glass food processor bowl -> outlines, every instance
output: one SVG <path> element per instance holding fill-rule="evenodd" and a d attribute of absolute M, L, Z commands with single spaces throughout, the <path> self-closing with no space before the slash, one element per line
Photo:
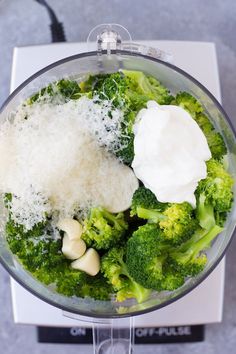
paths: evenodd
<path fill-rule="evenodd" d="M 235 177 L 236 169 L 236 143 L 234 131 L 228 117 L 219 103 L 205 87 L 187 73 L 173 65 L 157 58 L 135 52 L 132 45 L 128 47 L 115 45 L 105 47 L 100 46 L 100 50 L 75 55 L 59 61 L 41 70 L 27 80 L 11 94 L 3 106 L 0 115 L 1 121 L 5 120 L 11 112 L 15 110 L 20 103 L 45 86 L 54 81 L 67 77 L 81 82 L 88 74 L 109 73 L 121 69 L 141 71 L 156 78 L 174 94 L 180 91 L 188 92 L 197 98 L 201 103 L 217 129 L 223 135 L 228 151 L 228 160 L 230 173 Z M 62 296 L 39 282 L 21 266 L 9 249 L 3 232 L 0 236 L 0 260 L 12 277 L 33 294 L 50 304 L 70 313 L 93 318 L 120 318 L 138 315 L 164 307 L 187 294 L 202 282 L 213 270 L 221 260 L 232 238 L 236 220 L 236 208 L 234 203 L 231 212 L 228 216 L 224 230 L 216 240 L 208 251 L 208 262 L 204 270 L 197 276 L 188 280 L 181 288 L 170 292 L 153 292 L 145 302 L 138 304 L 132 299 L 119 303 L 112 301 L 99 301 L 88 298 L 84 299 L 80 298 Z"/>

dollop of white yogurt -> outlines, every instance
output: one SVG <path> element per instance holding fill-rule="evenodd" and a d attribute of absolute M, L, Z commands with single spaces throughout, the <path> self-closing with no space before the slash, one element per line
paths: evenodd
<path fill-rule="evenodd" d="M 207 170 L 205 161 L 211 159 L 211 153 L 206 138 L 198 125 L 187 111 L 178 106 L 170 105 L 159 105 L 154 101 L 148 101 L 146 109 L 142 109 L 137 116 L 133 129 L 134 133 L 134 158 L 132 163 L 132 167 L 137 177 L 144 183 L 145 187 L 150 189 L 156 196 L 160 202 L 167 202 L 176 203 L 189 202 L 194 208 L 196 205 L 196 201 L 194 193 L 200 180 L 206 178 Z"/>

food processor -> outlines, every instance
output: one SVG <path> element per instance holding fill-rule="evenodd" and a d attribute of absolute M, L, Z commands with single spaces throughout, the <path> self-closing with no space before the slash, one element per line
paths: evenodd
<path fill-rule="evenodd" d="M 64 59 L 45 68 L 27 80 L 15 90 L 3 106 L 1 113 L 1 119 L 5 119 L 23 100 L 51 82 L 65 77 L 69 77 L 78 80 L 83 80 L 88 73 L 111 72 L 121 69 L 138 70 L 155 77 L 163 83 L 174 94 L 179 91 L 186 91 L 198 98 L 213 121 L 216 127 L 224 137 L 229 153 L 228 162 L 230 171 L 234 176 L 236 167 L 235 154 L 236 143 L 234 133 L 227 116 L 218 102 L 200 83 L 190 76 L 170 63 L 172 59 L 171 55 L 156 49 L 133 43 L 127 30 L 117 25 L 100 25 L 90 32 L 88 39 L 88 50 L 95 50 Z M 2 263 L 13 277 L 28 290 L 43 300 L 63 310 L 65 315 L 70 317 L 93 322 L 94 331 L 95 353 L 109 353 L 113 344 L 113 353 L 131 352 L 133 336 L 133 316 L 159 309 L 175 301 L 192 290 L 206 278 L 221 260 L 231 239 L 235 224 L 235 206 L 233 206 L 224 230 L 208 251 L 208 257 L 209 261 L 204 271 L 195 278 L 189 280 L 180 288 L 172 292 L 153 293 L 148 300 L 141 304 L 137 304 L 132 300 L 128 300 L 123 303 L 97 301 L 90 299 L 67 298 L 53 292 L 37 281 L 20 266 L 8 249 L 3 234 L 0 240 L 0 254 Z M 102 329 L 110 327 L 109 331 Z"/>

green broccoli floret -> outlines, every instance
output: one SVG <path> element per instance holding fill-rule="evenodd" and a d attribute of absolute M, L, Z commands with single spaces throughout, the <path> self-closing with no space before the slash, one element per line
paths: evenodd
<path fill-rule="evenodd" d="M 223 138 L 220 133 L 216 131 L 213 125 L 205 114 L 201 113 L 199 113 L 195 116 L 195 120 L 203 132 L 206 137 L 208 144 L 209 147 L 211 151 L 212 157 L 219 160 L 227 153 L 227 149 L 224 141 Z"/>
<path fill-rule="evenodd" d="M 162 254 L 162 249 L 161 245 L 162 239 L 162 234 L 159 228 L 154 224 L 146 224 L 138 228 L 128 240 L 127 245 L 126 261 L 127 265 L 128 271 L 135 281 L 136 281 L 146 288 L 160 290 L 160 282 L 163 277 L 163 265 L 165 258 Z"/>
<path fill-rule="evenodd" d="M 93 97 L 99 104 L 99 101 L 108 100 L 111 102 L 114 109 L 118 108 L 123 111 L 123 118 L 120 124 L 120 146 L 114 153 L 124 164 L 131 165 L 134 155 L 133 141 L 134 137 L 133 130 L 133 125 L 138 112 L 143 108 L 145 108 L 148 101 L 151 100 L 155 100 L 161 104 L 168 104 L 173 98 L 165 87 L 161 85 L 159 81 L 152 77 L 147 76 L 143 73 L 138 71 L 127 71 L 126 70 L 108 74 L 102 74 L 91 76 L 84 82 L 79 85 L 82 93 L 91 93 Z M 112 110 L 111 112 L 111 120 L 112 118 Z"/>
<path fill-rule="evenodd" d="M 125 78 L 123 73 L 119 72 L 108 74 L 102 74 L 90 76 L 86 82 L 80 83 L 80 87 L 82 92 L 92 92 L 93 97 L 96 97 L 101 100 L 108 100 L 112 102 L 113 107 L 120 108 L 124 108 L 125 100 L 125 91 L 127 87 L 127 81 Z"/>
<path fill-rule="evenodd" d="M 35 225 L 32 230 L 26 231 L 22 225 L 16 224 L 10 218 L 6 224 L 6 239 L 10 249 L 17 257 L 22 264 L 33 276 L 46 285 L 53 286 L 58 293 L 67 296 L 90 297 L 101 300 L 108 300 L 112 291 L 111 287 L 107 282 L 105 278 L 100 274 L 94 277 L 90 276 L 83 272 L 71 268 L 71 261 L 65 258 L 61 251 L 62 243 L 60 239 L 54 240 L 52 236 L 53 230 L 49 230 L 49 225 L 45 223 Z"/>
<path fill-rule="evenodd" d="M 207 260 L 206 255 L 202 252 L 210 246 L 212 242 L 216 237 L 223 229 L 219 225 L 214 225 L 209 231 L 205 231 L 199 228 L 191 238 L 183 244 L 169 252 L 168 264 L 171 269 L 185 277 L 190 276 L 194 276 L 201 272 L 204 268 L 206 264 Z"/>
<path fill-rule="evenodd" d="M 66 79 L 62 79 L 56 83 L 56 87 L 60 94 L 62 94 L 65 98 L 70 99 L 77 99 L 81 97 L 81 90 L 79 85 L 78 82 L 72 80 Z"/>
<path fill-rule="evenodd" d="M 186 92 L 181 92 L 177 94 L 175 98 L 171 103 L 175 105 L 177 105 L 181 107 L 189 112 L 193 118 L 196 118 L 198 114 L 203 112 L 203 108 L 201 104 L 199 103 L 197 99 L 190 94 Z"/>
<path fill-rule="evenodd" d="M 116 155 L 122 162 L 122 163 L 126 164 L 130 166 L 133 160 L 134 156 L 134 135 L 135 134 L 131 133 L 129 135 L 120 139 L 121 147 L 120 149 L 116 151 Z"/>
<path fill-rule="evenodd" d="M 197 222 L 195 218 L 193 209 L 190 204 L 186 202 L 178 204 L 172 203 L 174 204 L 161 203 L 157 200 L 154 194 L 149 190 L 144 187 L 141 187 L 137 190 L 136 190 L 133 196 L 131 208 L 131 216 L 136 215 L 140 218 L 146 219 L 150 222 L 159 224 L 160 229 L 162 230 L 165 237 L 166 241 L 172 244 L 179 244 L 184 241 L 189 237 L 190 237 L 197 227 Z"/>
<path fill-rule="evenodd" d="M 82 95 L 80 87 L 78 83 L 78 82 L 72 80 L 66 79 L 62 79 L 43 88 L 38 92 L 29 98 L 29 100 L 27 101 L 30 105 L 36 102 L 45 98 L 51 97 L 53 99 L 54 96 L 56 96 L 60 95 L 66 99 L 66 100 L 71 99 L 77 99 L 81 97 Z"/>
<path fill-rule="evenodd" d="M 11 250 L 20 260 L 23 265 L 31 272 L 34 273 L 38 269 L 42 267 L 49 268 L 55 268 L 61 261 L 61 240 L 53 240 L 51 236 L 47 230 L 46 232 L 46 224 L 42 223 L 35 225 L 32 230 L 26 231 L 22 225 L 16 224 L 10 217 L 5 227 L 6 233 L 6 239 Z M 47 275 L 45 273 L 45 278 Z"/>
<path fill-rule="evenodd" d="M 116 248 L 118 247 L 110 249 L 108 253 L 103 256 L 101 260 L 101 271 L 108 280 L 112 286 L 116 295 L 116 301 L 121 302 L 130 298 L 135 298 L 139 304 L 147 299 L 150 294 L 150 290 L 146 289 L 142 286 L 133 280 L 127 269 L 124 259 L 124 255 L 125 251 L 124 248 Z"/>
<path fill-rule="evenodd" d="M 223 164 L 217 160 L 211 159 L 207 162 L 207 177 L 199 182 L 198 187 L 196 191 L 197 205 L 197 216 L 201 227 L 208 230 L 216 223 L 222 226 L 226 217 L 225 213 L 230 211 L 232 205 L 233 197 L 232 187 L 233 185 L 233 179 L 230 175 L 224 168 Z"/>
<path fill-rule="evenodd" d="M 56 280 L 56 288 L 57 292 L 63 295 L 71 297 L 71 296 L 75 296 L 84 298 L 89 297 L 98 300 L 110 300 L 112 292 L 112 287 L 108 284 L 106 280 L 101 273 L 100 273 L 95 276 L 90 276 L 85 273 L 84 272 L 72 269 L 69 265 L 66 268 L 62 269 L 61 277 L 57 275 Z"/>
<path fill-rule="evenodd" d="M 220 133 L 215 130 L 214 125 L 210 121 L 208 117 L 203 113 L 204 109 L 198 100 L 190 94 L 186 92 L 181 92 L 176 95 L 176 98 L 171 103 L 181 107 L 188 111 L 198 124 L 201 129 L 206 137 L 208 144 L 212 154 L 212 157 L 219 160 L 227 153 L 227 149 L 223 138 Z"/>
<path fill-rule="evenodd" d="M 219 133 L 214 130 L 206 134 L 204 131 L 203 131 L 207 139 L 208 144 L 213 158 L 220 160 L 221 160 L 223 156 L 227 153 L 227 149 L 224 141 L 223 138 L 220 133 Z"/>
<path fill-rule="evenodd" d="M 153 77 L 146 75 L 140 71 L 134 71 L 122 70 L 126 78 L 128 78 L 128 88 L 127 95 L 129 96 L 133 106 L 137 110 L 134 100 L 139 106 L 139 102 L 142 102 L 144 106 L 149 100 L 154 100 L 161 104 L 168 104 L 173 97 L 169 95 L 169 90 L 161 84 L 158 80 Z M 142 106 L 137 109 L 143 108 Z"/>
<path fill-rule="evenodd" d="M 110 248 L 119 242 L 124 234 L 128 227 L 127 223 L 124 219 L 124 213 L 113 214 L 109 212 L 103 208 L 98 207 L 96 208 L 92 208 L 88 217 L 84 222 L 84 231 L 82 235 L 82 239 L 86 242 L 87 246 L 91 246 L 98 250 L 106 250 Z"/>
<path fill-rule="evenodd" d="M 194 211 L 192 207 L 189 203 L 185 202 L 180 204 L 170 204 L 170 206 L 163 211 L 164 218 L 159 221 L 159 226 L 162 230 L 165 236 L 167 241 L 173 244 L 179 244 L 189 238 L 197 228 L 197 222 L 194 215 Z"/>
<path fill-rule="evenodd" d="M 131 209 L 130 215 L 132 216 L 136 215 L 139 216 L 139 210 L 142 209 L 154 209 L 157 211 L 162 211 L 166 209 L 167 205 L 166 203 L 162 203 L 158 201 L 155 195 L 148 189 L 144 187 L 139 187 L 134 193 L 133 195 Z"/>
<path fill-rule="evenodd" d="M 49 85 L 43 88 L 35 94 L 32 96 L 27 100 L 27 104 L 31 105 L 36 102 L 41 101 L 43 98 L 48 97 L 52 97 L 54 93 L 53 85 L 51 84 L 49 84 Z"/>
<path fill-rule="evenodd" d="M 172 290 L 177 288 L 183 284 L 184 280 L 183 276 L 172 270 L 167 268 L 165 264 L 170 246 L 165 243 L 165 237 L 159 227 L 154 224 L 147 224 L 138 228 L 129 239 L 127 243 L 127 248 L 126 261 L 128 270 L 133 279 L 146 288 L 153 289 L 158 291 L 165 290 Z"/>

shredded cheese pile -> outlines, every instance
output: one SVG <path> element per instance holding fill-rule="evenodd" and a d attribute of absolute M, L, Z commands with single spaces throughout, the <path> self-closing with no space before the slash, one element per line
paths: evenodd
<path fill-rule="evenodd" d="M 101 145 L 111 149 L 113 145 L 118 146 L 119 137 L 117 133 L 122 117 L 121 111 L 117 110 L 112 112 L 112 120 L 110 116 L 111 108 L 108 103 L 102 106 L 95 104 L 93 100 L 83 97 L 78 100 L 72 100 L 63 104 L 57 105 L 50 103 L 36 103 L 32 105 L 22 105 L 14 115 L 13 119 L 9 119 L 0 126 L 0 192 L 5 193 L 11 193 L 13 197 L 11 204 L 11 212 L 16 222 L 24 225 L 26 229 L 31 229 L 34 225 L 43 220 L 55 210 L 62 216 L 72 216 L 77 208 L 87 208 L 91 206 L 101 205 L 112 211 L 116 211 L 115 201 L 116 197 L 125 193 L 127 183 L 132 185 L 133 174 L 131 169 L 123 165 L 105 149 Z"/>

